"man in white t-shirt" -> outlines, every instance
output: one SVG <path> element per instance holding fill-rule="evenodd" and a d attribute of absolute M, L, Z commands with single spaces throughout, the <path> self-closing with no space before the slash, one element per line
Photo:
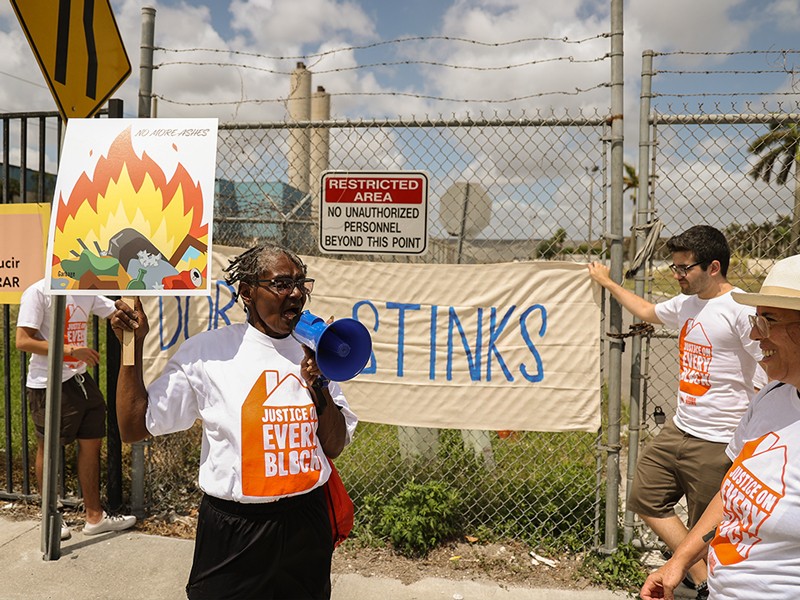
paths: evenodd
<path fill-rule="evenodd" d="M 676 414 L 644 450 L 637 463 L 637 471 L 629 493 L 627 505 L 674 551 L 688 534 L 687 527 L 673 510 L 677 502 L 686 495 L 690 528 L 695 524 L 719 489 L 720 483 L 731 464 L 725 449 L 757 389 L 766 384 L 766 376 L 758 364 L 762 357 L 756 341 L 749 339 L 751 310 L 735 302 L 730 294 L 736 289 L 726 280 L 731 252 L 724 235 L 712 227 L 699 224 L 667 241 L 673 262 L 670 266 L 681 288 L 681 294 L 662 303 L 653 304 L 611 280 L 608 268 L 598 263 L 588 265 L 590 276 L 612 294 L 619 303 L 642 321 L 679 329 L 679 384 Z M 704 561 L 699 561 L 688 571 L 701 599 L 707 597 L 707 569 Z"/>
<path fill-rule="evenodd" d="M 98 365 L 100 356 L 96 349 L 88 346 L 88 322 L 91 314 L 107 319 L 115 310 L 113 302 L 104 296 L 68 296 L 66 298 L 66 310 L 64 330 L 64 358 L 62 374 L 60 439 L 63 446 L 77 440 L 79 449 L 77 467 L 86 516 L 83 534 L 90 535 L 131 528 L 136 522 L 135 516 L 109 515 L 104 512 L 100 498 L 99 476 L 102 441 L 105 434 L 106 409 L 102 394 L 86 367 Z M 49 365 L 48 360 L 52 298 L 47 292 L 45 280 L 40 280 L 25 290 L 22 295 L 17 322 L 16 349 L 31 354 L 26 384 L 26 389 L 38 442 L 35 463 L 35 472 L 39 490 L 42 490 L 44 447 L 45 404 Z M 72 534 L 62 520 L 61 539 L 68 539 Z"/>

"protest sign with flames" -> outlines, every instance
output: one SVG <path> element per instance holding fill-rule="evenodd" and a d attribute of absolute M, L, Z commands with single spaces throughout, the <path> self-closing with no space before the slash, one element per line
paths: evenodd
<path fill-rule="evenodd" d="M 217 119 L 72 119 L 68 123 L 61 156 L 50 225 L 46 275 L 52 293 L 73 295 L 104 293 L 132 295 L 201 295 L 210 293 L 209 270 L 212 236 L 211 230 L 216 159 Z"/>

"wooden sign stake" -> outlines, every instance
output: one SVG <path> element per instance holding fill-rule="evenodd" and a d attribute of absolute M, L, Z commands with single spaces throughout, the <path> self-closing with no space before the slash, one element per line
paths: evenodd
<path fill-rule="evenodd" d="M 123 331 L 122 350 L 122 364 L 125 366 L 131 366 L 135 364 L 135 331 L 125 330 Z M 123 297 L 122 300 L 129 306 L 133 308 L 135 301 L 133 297 Z"/>

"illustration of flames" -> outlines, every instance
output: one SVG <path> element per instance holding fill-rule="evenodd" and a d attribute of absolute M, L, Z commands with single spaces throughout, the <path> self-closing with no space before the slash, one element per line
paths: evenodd
<path fill-rule="evenodd" d="M 107 156 L 100 157 L 91 176 L 83 172 L 65 202 L 60 195 L 54 236 L 52 278 L 55 286 L 67 289 L 187 289 L 200 287 L 207 274 L 208 223 L 203 224 L 203 196 L 200 188 L 180 162 L 169 181 L 159 165 L 144 152 L 140 158 L 133 149 L 130 127 L 120 133 L 109 148 Z"/>

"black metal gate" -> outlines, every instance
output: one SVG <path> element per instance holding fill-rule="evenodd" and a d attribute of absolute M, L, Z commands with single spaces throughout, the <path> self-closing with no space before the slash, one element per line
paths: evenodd
<path fill-rule="evenodd" d="M 64 127 L 58 112 L 9 113 L 0 115 L 2 134 L 2 163 L 0 167 L 0 187 L 2 191 L 2 204 L 35 203 L 52 204 Z M 0 451 L 3 473 L 0 483 L 0 498 L 10 500 L 40 501 L 40 490 L 35 490 L 31 479 L 34 469 L 36 441 L 28 411 L 25 383 L 27 375 L 28 354 L 17 351 L 14 343 L 18 305 L 3 303 L 0 327 L 0 358 L 3 388 L 0 421 L 4 435 Z M 105 486 L 108 508 L 115 511 L 122 505 L 122 455 L 114 402 L 119 359 L 118 341 L 104 322 L 102 326 L 94 316 L 91 331 L 92 345 L 99 350 L 105 347 L 105 356 L 92 372 L 107 399 L 107 439 L 105 456 L 106 468 Z M 61 451 L 61 467 L 59 471 L 59 495 L 65 504 L 78 504 L 81 495 L 76 477 L 70 477 L 75 450 L 69 447 Z M 99 116 L 117 118 L 122 116 L 122 100 L 111 100 Z"/>

